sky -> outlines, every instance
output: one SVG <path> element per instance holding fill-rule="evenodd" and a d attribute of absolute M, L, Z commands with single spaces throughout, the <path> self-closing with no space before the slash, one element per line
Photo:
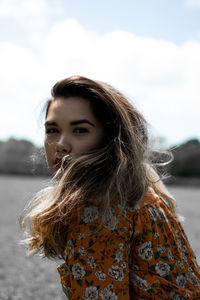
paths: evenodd
<path fill-rule="evenodd" d="M 193 138 L 200 138 L 200 0 L 72 0 L 0 0 L 0 129 L 0 140 L 6 140 L 10 137 L 29 140 L 37 145 L 42 145 L 44 133 L 43 120 L 40 113 L 45 102 L 50 96 L 51 88 L 57 81 L 72 75 L 80 75 L 106 82 L 114 86 L 127 96 L 130 101 L 141 111 L 149 123 L 152 136 L 163 146 L 170 146 L 182 143 Z"/>

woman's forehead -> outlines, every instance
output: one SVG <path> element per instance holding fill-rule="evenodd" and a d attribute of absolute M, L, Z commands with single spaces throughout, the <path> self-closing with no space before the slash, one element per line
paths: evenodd
<path fill-rule="evenodd" d="M 74 97 L 69 97 L 65 98 L 61 97 L 59 98 L 55 98 L 50 104 L 48 111 L 47 118 L 45 119 L 62 118 L 71 120 L 79 118 L 88 118 L 92 120 L 96 119 L 92 111 L 90 102 L 87 99 L 73 96 Z"/>

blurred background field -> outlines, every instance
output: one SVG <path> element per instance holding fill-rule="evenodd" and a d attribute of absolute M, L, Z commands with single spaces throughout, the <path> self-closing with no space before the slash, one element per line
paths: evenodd
<path fill-rule="evenodd" d="M 26 256 L 24 247 L 19 245 L 22 234 L 19 227 L 18 219 L 22 211 L 24 206 L 31 198 L 34 193 L 47 184 L 47 179 L 44 177 L 28 177 L 17 175 L 0 175 L 0 189 L 1 193 L 0 200 L 0 209 L 1 213 L 0 224 L 1 229 L 0 236 L 0 243 L 1 247 L 0 256 L 0 299 L 5 300 L 45 300 L 50 299 L 59 300 L 63 299 L 63 297 L 56 266 L 62 262 L 51 261 L 37 257 L 28 257 Z M 200 261 L 200 187 L 169 186 L 170 190 L 177 200 L 181 213 L 185 218 L 183 225 L 192 246 L 197 256 L 199 263 Z"/>
<path fill-rule="evenodd" d="M 32 195 L 45 185 L 45 178 L 39 178 L 16 176 L 0 176 L 0 189 L 1 193 L 0 200 L 0 209 L 1 213 L 0 224 L 1 229 L 0 236 L 0 243 L 1 247 L 0 256 L 0 299 L 13 300 L 41 300 L 52 299 L 57 300 L 61 300 L 62 291 L 59 285 L 59 277 L 57 273 L 56 266 L 60 263 L 43 259 L 39 257 L 27 257 L 23 246 L 19 245 L 19 242 L 22 237 L 22 234 L 19 225 L 18 219 L 22 211 L 25 204 L 30 200 Z"/>

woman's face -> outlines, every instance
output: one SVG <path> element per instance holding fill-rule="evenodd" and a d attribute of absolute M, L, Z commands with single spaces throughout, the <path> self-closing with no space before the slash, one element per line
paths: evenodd
<path fill-rule="evenodd" d="M 102 125 L 95 117 L 92 111 L 91 106 L 89 101 L 83 98 L 72 96 L 74 97 L 61 98 L 57 98 L 51 102 L 46 119 L 45 126 L 45 141 L 44 143 L 46 159 L 50 170 L 54 173 L 60 168 L 63 156 L 68 155 L 73 156 L 79 155 L 93 149 L 98 148 L 102 142 L 104 137 L 104 130 Z"/>

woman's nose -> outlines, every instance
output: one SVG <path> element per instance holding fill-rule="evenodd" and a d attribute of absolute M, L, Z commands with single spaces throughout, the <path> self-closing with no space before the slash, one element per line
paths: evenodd
<path fill-rule="evenodd" d="M 63 136 L 61 136 L 56 146 L 56 150 L 59 152 L 65 153 L 69 154 L 70 153 L 72 149 L 71 150 L 71 146 L 67 138 Z"/>

